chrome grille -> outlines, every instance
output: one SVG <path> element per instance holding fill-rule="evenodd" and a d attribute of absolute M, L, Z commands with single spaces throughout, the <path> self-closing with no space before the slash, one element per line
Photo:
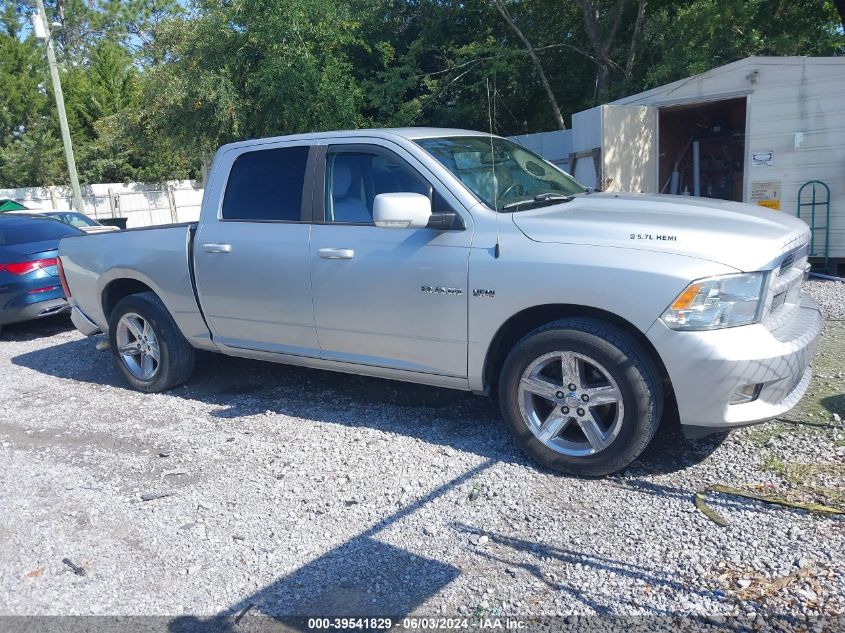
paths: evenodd
<path fill-rule="evenodd" d="M 803 244 L 781 255 L 782 259 L 775 265 L 773 278 L 770 283 L 767 294 L 767 307 L 763 322 L 769 329 L 776 328 L 782 322 L 788 319 L 800 302 L 801 285 L 804 277 L 803 269 L 807 259 L 807 245 Z"/>

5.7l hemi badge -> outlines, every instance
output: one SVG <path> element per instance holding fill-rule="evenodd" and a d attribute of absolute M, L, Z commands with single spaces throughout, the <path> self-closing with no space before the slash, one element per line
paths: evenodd
<path fill-rule="evenodd" d="M 677 235 L 661 234 L 637 233 L 630 233 L 630 240 L 640 240 L 663 241 L 677 241 Z"/>

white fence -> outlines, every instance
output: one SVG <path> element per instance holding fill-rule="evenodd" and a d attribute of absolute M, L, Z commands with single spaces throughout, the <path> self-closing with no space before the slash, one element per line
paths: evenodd
<path fill-rule="evenodd" d="M 82 195 L 86 214 L 95 219 L 112 218 L 127 218 L 127 228 L 131 228 L 180 222 L 196 221 L 199 215 L 203 191 L 202 186 L 196 181 L 166 181 L 160 184 L 138 183 L 111 183 L 87 185 L 82 187 Z M 12 189 L 0 189 L 0 198 L 8 198 L 34 209 L 72 209 L 72 198 L 70 188 L 62 186 L 49 187 L 32 187 Z"/>

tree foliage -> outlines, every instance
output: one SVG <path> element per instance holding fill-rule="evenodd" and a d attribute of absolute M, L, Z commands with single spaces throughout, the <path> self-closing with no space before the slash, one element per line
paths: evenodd
<path fill-rule="evenodd" d="M 161 179 L 198 176 L 202 164 L 220 144 L 245 138 L 364 126 L 428 125 L 488 129 L 507 136 L 565 126 L 571 114 L 598 103 L 694 74 L 751 55 L 843 55 L 842 0 L 574 0 L 199 0 L 46 0 L 49 18 L 62 26 L 55 34 L 68 113 L 81 178 L 85 182 Z M 30 0 L 5 0 L 0 15 L 0 187 L 64 183 L 66 176 L 43 45 L 32 37 L 29 26 Z"/>

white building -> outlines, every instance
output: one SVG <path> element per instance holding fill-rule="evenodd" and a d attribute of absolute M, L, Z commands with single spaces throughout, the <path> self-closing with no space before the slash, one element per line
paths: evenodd
<path fill-rule="evenodd" d="M 823 256 L 827 239 L 831 270 L 845 269 L 845 57 L 750 57 L 721 67 L 573 115 L 572 151 L 569 169 L 580 182 L 609 191 L 634 191 L 696 195 L 761 204 L 791 214 L 797 214 L 799 188 L 810 180 L 823 181 L 830 189 L 830 226 L 825 230 L 826 208 L 820 203 L 816 208 L 813 254 Z M 813 186 L 805 187 L 801 202 L 812 202 Z M 824 187 L 816 186 L 816 202 L 823 202 L 827 196 Z M 801 217 L 810 223 L 811 206 L 803 206 Z"/>

